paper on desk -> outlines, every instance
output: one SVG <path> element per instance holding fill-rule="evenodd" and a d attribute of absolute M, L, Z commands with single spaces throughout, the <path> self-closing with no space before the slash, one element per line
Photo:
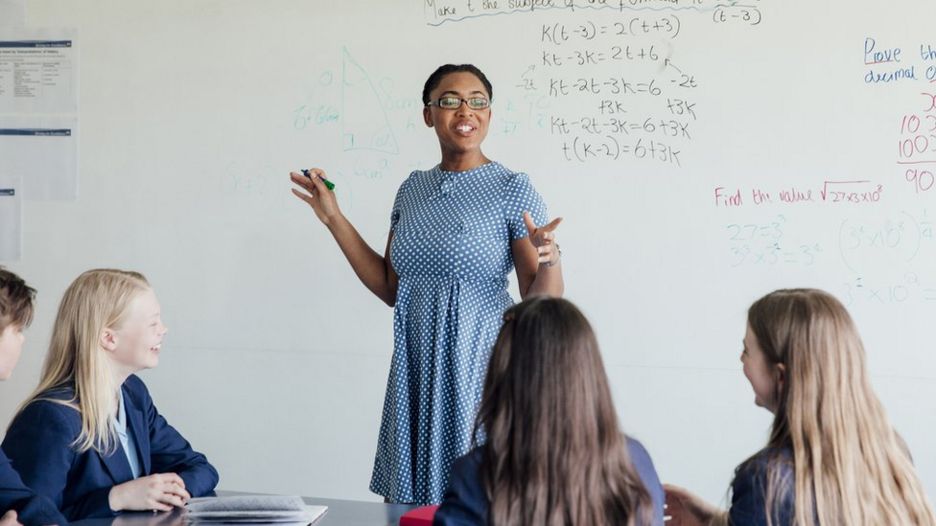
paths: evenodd
<path fill-rule="evenodd" d="M 307 506 L 300 497 L 253 495 L 214 497 L 193 499 L 188 503 L 186 517 L 189 522 L 198 523 L 209 523 L 213 525 L 232 524 L 275 523 L 279 525 L 303 525 L 312 523 L 324 514 L 328 507 L 323 506 Z"/>
<path fill-rule="evenodd" d="M 295 496 L 260 495 L 238 495 L 232 496 L 196 498 L 190 500 L 187 506 L 189 513 L 215 512 L 262 511 L 300 511 L 304 509 L 305 504 L 301 497 Z"/>

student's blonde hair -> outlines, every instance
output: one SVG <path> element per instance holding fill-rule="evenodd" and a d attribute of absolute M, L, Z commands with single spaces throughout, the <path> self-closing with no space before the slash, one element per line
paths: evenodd
<path fill-rule="evenodd" d="M 39 385 L 22 406 L 20 411 L 33 401 L 43 400 L 64 404 L 77 410 L 81 417 L 81 431 L 73 445 L 80 453 L 92 449 L 108 454 L 116 450 L 118 439 L 112 424 L 117 414 L 117 395 L 120 385 L 116 385 L 111 364 L 99 342 L 106 328 L 119 328 L 124 321 L 134 298 L 150 288 L 144 276 L 136 272 L 108 269 L 94 269 L 81 274 L 67 289 L 60 303 L 47 356 L 44 363 Z M 55 396 L 55 391 L 73 387 L 74 395 L 70 400 Z"/>
<path fill-rule="evenodd" d="M 884 409 L 871 386 L 865 362 L 865 352 L 856 327 L 843 305 L 828 293 L 810 288 L 773 291 L 753 304 L 748 311 L 748 324 L 769 362 L 785 365 L 786 377 L 777 394 L 778 402 L 768 446 L 776 451 L 786 448 L 792 451 L 794 469 L 792 486 L 777 473 L 769 473 L 766 499 L 768 524 L 772 524 L 784 492 L 793 490 L 795 499 L 794 524 L 801 526 L 844 524 L 851 526 L 908 525 L 935 525 L 936 519 L 919 480 L 906 447 L 889 422 Z M 781 462 L 770 462 L 768 469 L 775 472 Z"/>

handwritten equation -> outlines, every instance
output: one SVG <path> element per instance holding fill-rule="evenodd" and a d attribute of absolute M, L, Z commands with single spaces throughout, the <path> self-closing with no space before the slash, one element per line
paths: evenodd
<path fill-rule="evenodd" d="M 702 112 L 695 94 L 701 83 L 692 71 L 673 62 L 673 45 L 665 43 L 677 38 L 684 25 L 681 16 L 673 13 L 655 13 L 651 15 L 627 15 L 618 20 L 613 17 L 597 18 L 585 16 L 574 22 L 564 18 L 540 24 L 535 36 L 541 47 L 533 63 L 526 68 L 515 85 L 526 98 L 552 100 L 551 109 L 547 114 L 548 133 L 556 139 L 555 145 L 562 161 L 578 163 L 597 161 L 632 162 L 654 162 L 677 168 L 682 167 L 684 147 L 696 138 L 693 130 Z"/>
<path fill-rule="evenodd" d="M 883 261 L 887 261 L 893 264 L 912 264 L 921 254 L 936 250 L 936 243 L 932 221 L 925 209 L 921 214 L 915 215 L 905 211 L 896 216 L 877 221 L 867 220 L 844 220 L 838 228 L 838 245 L 842 261 L 849 270 L 860 273 L 869 271 L 868 265 Z"/>
<path fill-rule="evenodd" d="M 762 22 L 763 15 L 759 7 L 760 0 L 753 0 L 745 3 L 733 2 L 726 3 L 709 0 L 425 0 L 423 4 L 426 23 L 431 26 L 439 26 L 443 24 L 461 22 L 484 17 L 511 15 L 516 16 L 541 12 L 563 11 L 569 13 L 584 11 L 612 11 L 620 13 L 639 11 L 666 12 L 692 12 L 706 15 L 713 24 L 732 24 L 756 26 Z M 633 27 L 628 24 L 624 26 L 633 32 Z"/>
<path fill-rule="evenodd" d="M 901 117 L 900 128 L 900 133 L 897 146 L 897 164 L 901 167 L 904 180 L 911 185 L 916 194 L 926 193 L 933 189 L 936 179 L 933 174 L 936 169 L 936 89 L 932 93 L 926 92 L 920 93 L 924 101 L 919 112 L 906 114 Z"/>
<path fill-rule="evenodd" d="M 884 305 L 908 302 L 936 302 L 936 278 L 930 270 L 936 263 L 936 230 L 928 209 L 912 211 L 907 210 L 870 217 L 866 214 L 847 215 L 836 225 L 817 229 L 813 222 L 798 214 L 784 213 L 750 220 L 727 223 L 720 227 L 720 257 L 729 268 L 778 269 L 837 268 L 844 279 L 838 283 L 840 295 L 846 302 Z"/>
<path fill-rule="evenodd" d="M 880 202 L 884 191 L 884 186 L 869 180 L 827 180 L 814 187 L 798 186 L 790 186 L 769 191 L 759 188 L 744 189 L 740 188 L 714 187 L 712 203 L 716 208 L 736 208 L 750 205 L 755 206 L 774 204 L 793 205 L 803 203 L 813 203 L 851 205 L 872 205 Z"/>
<path fill-rule="evenodd" d="M 787 218 L 781 213 L 766 221 L 743 223 L 732 223 L 725 226 L 724 230 L 730 256 L 730 267 L 753 266 L 795 266 L 808 267 L 814 265 L 819 257 L 825 252 L 821 243 L 814 241 L 790 240 L 786 230 Z"/>
<path fill-rule="evenodd" d="M 899 304 L 906 302 L 936 302 L 936 280 L 931 270 L 936 264 L 936 239 L 932 220 L 927 209 L 917 212 L 904 211 L 875 220 L 865 218 L 845 220 L 839 225 L 837 242 L 841 260 L 845 266 L 855 277 L 842 284 L 842 295 L 847 304 L 860 302 L 875 305 Z"/>

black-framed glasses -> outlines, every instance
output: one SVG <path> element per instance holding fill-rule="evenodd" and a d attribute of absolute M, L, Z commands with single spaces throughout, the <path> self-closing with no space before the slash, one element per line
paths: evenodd
<path fill-rule="evenodd" d="M 436 100 L 428 102 L 425 106 L 435 106 L 444 109 L 454 110 L 460 108 L 463 103 L 467 104 L 468 108 L 472 110 L 483 110 L 489 108 L 491 103 L 487 98 L 481 97 L 472 97 L 465 99 L 453 96 L 443 96 Z"/>

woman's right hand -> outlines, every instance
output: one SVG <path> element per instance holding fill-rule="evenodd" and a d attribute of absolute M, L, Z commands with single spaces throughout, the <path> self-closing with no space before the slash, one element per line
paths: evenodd
<path fill-rule="evenodd" d="M 117 485 L 111 488 L 109 495 L 109 504 L 112 510 L 116 511 L 127 510 L 143 510 L 168 511 L 175 507 L 182 507 L 191 497 L 185 489 L 184 480 L 175 473 L 165 473 L 163 474 L 155 474 L 143 477 Z"/>
<path fill-rule="evenodd" d="M 293 188 L 292 193 L 307 203 L 314 211 L 317 217 L 323 224 L 327 225 L 341 213 L 334 192 L 328 189 L 323 181 L 326 177 L 325 172 L 318 168 L 312 168 L 307 171 L 310 175 L 306 176 L 299 172 L 290 172 L 290 176 L 293 183 L 299 186 L 302 190 Z"/>
<path fill-rule="evenodd" d="M 667 526 L 707 526 L 722 510 L 708 503 L 698 496 L 681 487 L 668 484 L 664 484 L 665 496 L 665 513 Z"/>

